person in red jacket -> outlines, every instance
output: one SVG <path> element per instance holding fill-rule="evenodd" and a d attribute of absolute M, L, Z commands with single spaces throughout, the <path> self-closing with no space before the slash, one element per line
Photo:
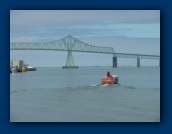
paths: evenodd
<path fill-rule="evenodd" d="M 111 74 L 110 75 L 110 71 L 109 73 L 108 71 L 106 76 L 109 78 L 113 78 Z"/>

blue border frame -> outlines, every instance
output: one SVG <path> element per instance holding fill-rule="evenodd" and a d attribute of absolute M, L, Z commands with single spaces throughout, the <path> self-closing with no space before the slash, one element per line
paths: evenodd
<path fill-rule="evenodd" d="M 106 133 L 126 133 L 130 132 L 134 134 L 135 133 L 157 133 L 155 134 L 161 133 L 172 132 L 171 127 L 171 123 L 172 118 L 171 113 L 172 113 L 171 106 L 171 97 L 172 93 L 170 82 L 170 73 L 172 67 L 170 61 L 171 45 L 171 27 L 172 23 L 171 16 L 171 3 L 165 0 L 162 1 L 158 0 L 146 0 L 142 1 L 136 0 L 122 0 L 118 1 L 110 0 L 87 0 L 83 1 L 77 0 L 69 1 L 71 0 L 63 0 L 59 1 L 55 0 L 30 0 L 26 1 L 20 0 L 1 0 L 0 3 L 0 56 L 1 65 L 0 68 L 1 72 L 0 79 L 0 123 L 1 121 L 0 129 L 1 133 L 15 133 L 19 134 L 28 133 L 50 133 L 54 132 L 59 133 L 97 133 L 101 134 Z M 97 10 L 95 9 L 106 10 L 124 10 L 128 9 L 147 10 L 160 10 L 161 12 L 161 75 L 161 123 L 10 123 L 10 109 L 9 98 L 10 100 L 9 91 L 10 87 L 9 68 L 10 53 L 9 49 L 10 35 L 10 10 L 18 10 L 22 9 L 33 10 L 55 10 L 70 9 L 84 9 L 91 10 L 89 9 Z"/>

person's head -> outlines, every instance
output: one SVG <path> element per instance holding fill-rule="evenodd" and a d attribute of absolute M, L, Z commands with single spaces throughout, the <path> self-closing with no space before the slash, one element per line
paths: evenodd
<path fill-rule="evenodd" d="M 107 72 L 107 75 L 110 75 L 110 72 Z"/>

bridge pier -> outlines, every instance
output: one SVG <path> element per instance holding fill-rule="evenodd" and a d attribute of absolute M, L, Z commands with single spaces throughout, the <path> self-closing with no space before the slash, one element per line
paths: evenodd
<path fill-rule="evenodd" d="M 78 66 L 75 66 L 73 57 L 72 52 L 73 51 L 68 51 L 67 61 L 66 62 L 66 66 L 63 66 L 63 68 L 78 68 Z"/>
<path fill-rule="evenodd" d="M 137 57 L 137 67 L 140 67 L 140 59 L 141 58 Z"/>
<path fill-rule="evenodd" d="M 113 68 L 117 68 L 117 57 L 115 55 L 113 58 Z"/>

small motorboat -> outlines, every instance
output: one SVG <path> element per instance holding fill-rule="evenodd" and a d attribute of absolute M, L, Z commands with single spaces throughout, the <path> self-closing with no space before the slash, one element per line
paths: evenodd
<path fill-rule="evenodd" d="M 27 66 L 26 69 L 27 67 L 27 71 L 36 71 L 36 68 L 32 66 Z"/>
<path fill-rule="evenodd" d="M 112 75 L 112 79 L 111 77 L 108 77 L 106 76 L 101 79 L 101 84 L 117 84 L 119 80 L 118 76 L 116 75 Z"/>

